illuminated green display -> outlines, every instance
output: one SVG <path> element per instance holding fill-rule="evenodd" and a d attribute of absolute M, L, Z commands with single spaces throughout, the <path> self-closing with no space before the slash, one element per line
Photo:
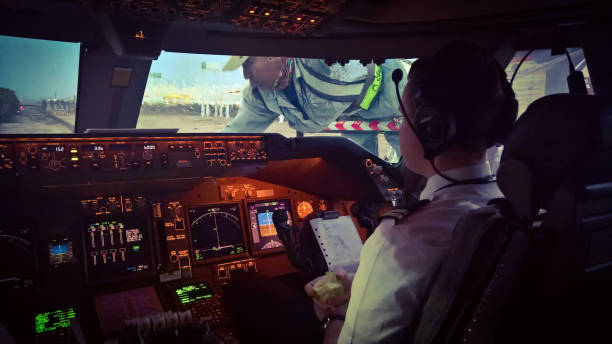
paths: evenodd
<path fill-rule="evenodd" d="M 212 297 L 213 293 L 209 285 L 205 282 L 199 282 L 201 283 L 183 285 L 175 290 L 176 293 L 179 300 L 182 304 L 186 304 L 202 299 L 207 299 Z"/>
<path fill-rule="evenodd" d="M 76 314 L 73 308 L 69 308 L 64 310 L 60 309 L 54 311 L 37 314 L 35 317 L 35 330 L 37 334 L 54 331 L 59 328 L 66 328 L 70 327 L 70 319 L 76 318 Z"/>

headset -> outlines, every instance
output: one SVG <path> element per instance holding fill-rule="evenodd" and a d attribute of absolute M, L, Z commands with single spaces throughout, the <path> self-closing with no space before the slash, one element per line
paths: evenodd
<path fill-rule="evenodd" d="M 442 111 L 427 100 L 427 94 L 424 93 L 422 85 L 417 82 L 415 85 L 414 97 L 416 109 L 413 122 L 407 119 L 424 150 L 426 160 L 432 160 L 439 155 L 451 145 L 455 140 L 457 136 L 457 129 L 456 120 L 452 112 Z M 496 62 L 499 73 L 499 77 L 502 87 L 504 98 L 490 134 L 487 140 L 487 146 L 491 146 L 497 144 L 502 144 L 509 134 L 518 113 L 518 102 L 502 67 Z M 401 69 L 395 69 L 392 75 L 392 78 L 396 86 L 396 91 L 400 105 L 405 116 L 406 113 L 399 95 L 399 83 L 404 75 Z"/>
<path fill-rule="evenodd" d="M 441 173 L 434 164 L 434 159 L 455 142 L 457 135 L 457 127 L 456 120 L 452 112 L 442 111 L 436 106 L 429 102 L 421 84 L 416 82 L 414 96 L 416 110 L 413 122 L 408 118 L 399 93 L 399 83 L 403 77 L 402 69 L 396 69 L 392 74 L 392 78 L 395 84 L 397 97 L 404 116 L 423 147 L 425 158 L 430 161 L 435 171 L 450 182 L 464 184 L 464 182 L 455 180 Z M 513 90 L 502 67 L 495 60 L 504 97 L 498 114 L 495 119 L 491 132 L 486 143 L 488 147 L 497 144 L 502 144 L 510 133 L 518 112 L 518 103 Z M 483 182 L 491 182 L 491 178 L 487 177 Z M 475 183 L 471 179 L 470 184 Z"/>

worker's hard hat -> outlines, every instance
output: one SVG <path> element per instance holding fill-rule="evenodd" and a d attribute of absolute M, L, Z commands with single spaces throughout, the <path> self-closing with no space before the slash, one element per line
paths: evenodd
<path fill-rule="evenodd" d="M 250 56 L 231 56 L 228 60 L 224 66 L 222 70 L 225 71 L 231 71 L 235 70 L 241 66 L 249 57 Z"/>

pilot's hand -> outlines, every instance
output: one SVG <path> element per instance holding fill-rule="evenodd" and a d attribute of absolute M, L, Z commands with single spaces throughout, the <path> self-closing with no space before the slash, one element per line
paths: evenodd
<path fill-rule="evenodd" d="M 344 289 L 344 293 L 342 296 L 330 298 L 324 303 L 317 300 L 314 296 L 313 288 L 316 282 L 320 280 L 323 276 L 318 277 L 306 284 L 304 288 L 307 295 L 313 299 L 313 308 L 320 321 L 330 315 L 339 314 L 345 315 L 347 310 L 350 296 L 351 285 L 355 274 L 348 273 L 340 268 L 336 273 L 336 275 L 343 285 Z"/>

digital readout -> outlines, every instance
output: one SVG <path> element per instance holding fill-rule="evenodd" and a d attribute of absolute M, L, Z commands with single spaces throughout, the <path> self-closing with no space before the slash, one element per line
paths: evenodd
<path fill-rule="evenodd" d="M 126 151 L 131 149 L 131 145 L 129 144 L 110 144 L 109 146 L 109 150 L 114 151 Z"/>
<path fill-rule="evenodd" d="M 143 150 L 156 150 L 156 145 L 154 144 L 145 144 L 141 147 L 143 147 Z"/>
<path fill-rule="evenodd" d="M 184 285 L 181 287 L 175 289 L 175 292 L 179 300 L 182 304 L 187 304 L 202 299 L 207 299 L 213 297 L 213 292 L 208 283 L 204 282 L 199 283 L 191 284 Z"/>
<path fill-rule="evenodd" d="M 85 151 L 90 151 L 88 152 L 95 151 L 104 151 L 104 146 L 102 145 L 84 145 L 83 147 L 82 145 L 82 150 Z"/>
<path fill-rule="evenodd" d="M 47 146 L 40 147 L 43 152 L 64 152 L 66 147 L 63 145 L 49 145 Z"/>

